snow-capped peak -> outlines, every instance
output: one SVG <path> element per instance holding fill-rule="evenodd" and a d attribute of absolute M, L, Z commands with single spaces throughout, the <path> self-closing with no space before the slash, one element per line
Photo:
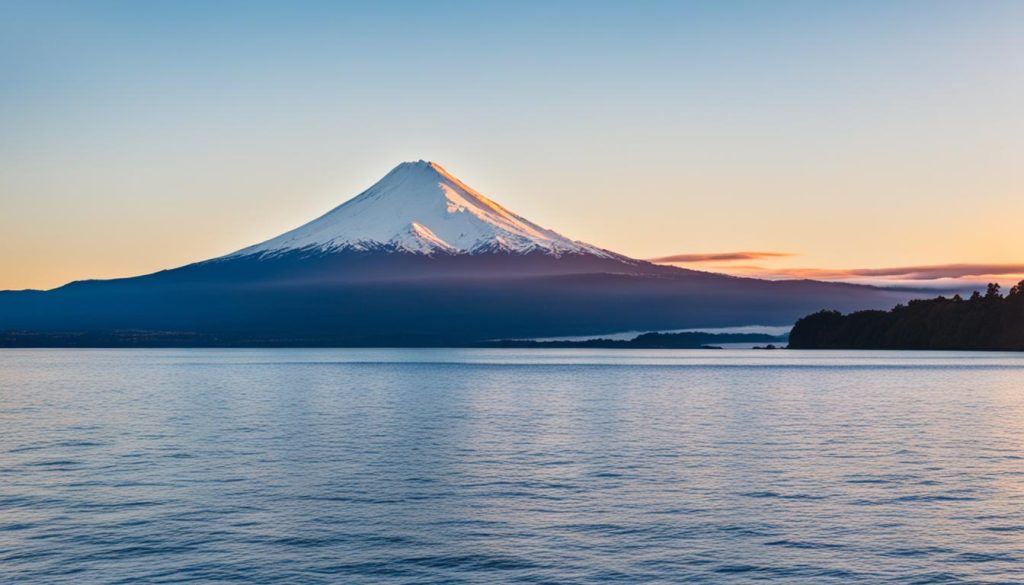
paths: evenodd
<path fill-rule="evenodd" d="M 553 231 L 541 227 L 510 211 L 467 186 L 435 162 L 421 161 L 401 163 L 367 190 L 315 220 L 272 239 L 236 252 L 229 256 L 272 255 L 294 251 L 323 252 L 382 249 L 419 254 L 447 253 L 458 254 L 501 251 L 515 253 L 541 252 L 554 255 L 571 254 L 592 254 L 606 257 L 612 254 L 593 246 L 571 240 Z"/>

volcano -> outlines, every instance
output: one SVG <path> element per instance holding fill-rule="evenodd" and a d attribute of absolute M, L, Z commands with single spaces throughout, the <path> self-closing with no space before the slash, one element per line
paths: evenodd
<path fill-rule="evenodd" d="M 791 324 L 799 317 L 824 308 L 850 310 L 888 307 L 916 294 L 856 285 L 810 281 L 765 281 L 657 265 L 577 241 L 525 219 L 467 186 L 435 162 L 420 161 L 401 163 L 370 188 L 309 223 L 271 239 L 213 259 L 137 277 L 74 282 L 50 291 L 0 291 L 0 345 L 396 346 L 437 346 L 470 345 L 501 338 L 595 335 L 619 331 Z"/>
<path fill-rule="evenodd" d="M 464 184 L 436 163 L 422 161 L 401 163 L 369 189 L 317 219 L 285 234 L 235 253 L 228 257 L 277 254 L 299 251 L 317 254 L 344 251 L 381 251 L 421 254 L 447 253 L 468 254 L 503 252 L 514 254 L 542 253 L 547 255 L 586 254 L 607 257 L 608 253 L 593 246 L 571 240 L 551 230 L 547 230 L 513 213 Z"/>

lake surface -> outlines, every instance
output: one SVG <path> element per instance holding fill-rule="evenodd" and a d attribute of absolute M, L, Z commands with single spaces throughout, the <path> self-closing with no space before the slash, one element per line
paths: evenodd
<path fill-rule="evenodd" d="M 0 583 L 148 583 L 181 582 L 318 583 L 1016 583 L 1024 582 L 1024 354 L 892 352 L 561 350 L 6 350 L 0 351 Z"/>

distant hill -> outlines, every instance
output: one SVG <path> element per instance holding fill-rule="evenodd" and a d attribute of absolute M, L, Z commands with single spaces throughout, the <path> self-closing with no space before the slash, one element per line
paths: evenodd
<path fill-rule="evenodd" d="M 600 338 L 570 341 L 564 340 L 553 341 L 507 340 L 480 344 L 485 347 L 510 348 L 599 348 L 622 349 L 694 349 L 733 343 L 748 343 L 785 344 L 787 337 L 756 333 L 720 333 L 698 332 L 683 332 L 679 333 L 645 333 L 628 340 L 617 340 Z"/>
<path fill-rule="evenodd" d="M 1024 351 L 1024 280 L 1003 296 L 998 284 L 990 284 L 985 294 L 976 292 L 967 300 L 958 295 L 951 298 L 940 297 L 926 300 L 913 300 L 887 311 L 869 310 L 844 315 L 837 311 L 822 311 L 798 320 L 790 334 L 789 347 L 795 349 L 904 349 L 927 350 L 1003 350 Z"/>

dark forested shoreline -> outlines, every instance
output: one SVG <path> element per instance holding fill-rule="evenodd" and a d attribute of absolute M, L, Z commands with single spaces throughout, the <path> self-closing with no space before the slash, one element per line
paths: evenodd
<path fill-rule="evenodd" d="M 990 284 L 984 294 L 976 292 L 966 300 L 959 296 L 910 301 L 905 305 L 901 304 L 889 311 L 861 311 L 844 315 L 837 311 L 822 311 L 799 319 L 790 333 L 789 347 L 793 349 L 904 349 L 927 350 L 1001 350 L 1024 351 L 1024 280 L 1003 295 L 998 284 Z"/>

